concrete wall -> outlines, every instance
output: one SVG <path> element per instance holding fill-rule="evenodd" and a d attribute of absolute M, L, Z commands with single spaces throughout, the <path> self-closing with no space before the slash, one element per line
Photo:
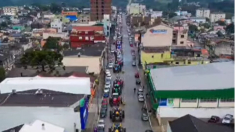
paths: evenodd
<path fill-rule="evenodd" d="M 26 123 L 30 123 L 34 121 L 35 120 L 39 120 L 47 122 L 64 128 L 66 132 L 74 132 L 74 123 L 76 123 L 76 128 L 80 130 L 81 132 L 80 117 L 80 113 L 78 112 L 74 112 L 73 108 L 64 108 L 56 107 L 58 108 L 52 107 L 5 107 L 1 106 L 0 111 L 1 123 L 0 127 L 0 131 L 6 130 L 13 127 Z"/>
<path fill-rule="evenodd" d="M 163 25 L 159 25 L 152 28 L 149 28 L 146 32 L 142 38 L 142 42 L 144 47 L 156 47 L 171 46 L 172 44 L 173 33 L 173 29 L 167 26 Z M 164 34 L 155 34 L 151 32 L 152 29 L 157 31 L 160 30 L 166 30 L 166 33 Z"/>
<path fill-rule="evenodd" d="M 64 66 L 86 66 L 88 67 L 87 72 L 94 72 L 95 74 L 99 74 L 100 72 L 101 64 L 100 66 L 100 61 L 101 61 L 100 57 L 89 57 L 83 56 L 85 57 L 79 57 L 79 59 L 76 55 L 75 57 L 64 57 L 62 61 Z"/>

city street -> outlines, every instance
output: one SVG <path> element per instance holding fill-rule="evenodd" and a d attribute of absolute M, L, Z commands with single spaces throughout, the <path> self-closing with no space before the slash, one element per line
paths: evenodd
<path fill-rule="evenodd" d="M 123 58 L 124 64 L 123 68 L 124 74 L 119 73 L 119 75 L 124 81 L 124 87 L 123 91 L 122 96 L 123 99 L 126 104 L 123 108 L 125 111 L 125 118 L 123 122 L 122 122 L 124 129 L 125 127 L 128 132 L 143 132 L 148 129 L 151 129 L 148 121 L 144 122 L 141 119 L 141 109 L 144 104 L 145 103 L 139 103 L 137 98 L 137 94 L 134 93 L 134 88 L 136 87 L 137 89 L 141 86 L 136 86 L 135 81 L 135 79 L 134 74 L 138 71 L 137 68 L 132 66 L 132 61 L 131 48 L 129 44 L 126 21 L 125 15 L 123 15 L 122 18 L 123 19 L 122 23 L 123 47 Z M 105 119 L 106 127 L 106 132 L 111 127 L 113 123 L 112 122 L 109 118 L 109 110 L 111 110 L 111 106 L 110 108 L 109 106 L 108 115 Z M 115 73 L 113 74 L 113 81 L 116 77 Z"/>

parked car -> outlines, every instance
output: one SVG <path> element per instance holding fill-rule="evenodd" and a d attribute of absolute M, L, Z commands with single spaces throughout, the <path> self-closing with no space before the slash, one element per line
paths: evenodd
<path fill-rule="evenodd" d="M 112 68 L 113 68 L 114 63 L 110 62 L 112 63 L 109 63 L 107 68 L 111 69 Z"/>
<path fill-rule="evenodd" d="M 210 123 L 218 123 L 220 120 L 221 119 L 217 116 L 211 116 L 211 118 L 207 121 Z"/>
<path fill-rule="evenodd" d="M 147 109 L 145 108 L 146 109 L 142 109 L 142 114 L 141 119 L 144 121 L 148 121 L 149 119 L 148 112 L 147 114 Z"/>
<path fill-rule="evenodd" d="M 222 120 L 223 125 L 224 124 L 228 124 L 232 123 L 233 119 L 233 115 L 229 114 L 226 114 L 224 118 Z"/>
<path fill-rule="evenodd" d="M 145 95 L 142 94 L 138 95 L 138 101 L 140 102 L 144 102 L 145 100 L 144 96 Z"/>
<path fill-rule="evenodd" d="M 132 63 L 132 66 L 136 66 L 136 62 L 134 60 Z"/>
<path fill-rule="evenodd" d="M 138 77 L 136 80 L 136 85 L 140 85 L 141 83 L 140 79 Z"/>

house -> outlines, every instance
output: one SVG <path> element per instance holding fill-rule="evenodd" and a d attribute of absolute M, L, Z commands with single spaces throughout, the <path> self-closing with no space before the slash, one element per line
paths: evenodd
<path fill-rule="evenodd" d="M 188 132 L 234 132 L 234 124 L 230 124 L 212 123 L 208 123 L 189 114 L 188 114 L 172 121 L 169 121 L 167 124 L 167 132 L 181 132 L 183 131 Z"/>
<path fill-rule="evenodd" d="M 14 16 L 18 13 L 19 9 L 17 6 L 7 6 L 3 7 L 3 14 L 6 15 Z"/>
<path fill-rule="evenodd" d="M 88 116 L 88 107 L 89 100 L 88 95 L 90 95 L 90 78 L 56 78 L 26 77 L 21 77 L 19 78 L 8 78 L 0 83 L 0 88 L 1 92 L 0 99 L 1 104 L 0 107 L 0 115 L 2 120 L 4 121 L 0 127 L 0 131 L 6 130 L 14 126 L 17 126 L 25 123 L 29 123 L 35 120 L 42 120 L 64 128 L 66 132 L 71 132 L 85 130 Z M 45 129 L 49 127 L 45 126 Z"/>
<path fill-rule="evenodd" d="M 188 28 L 189 27 L 185 26 L 179 24 L 175 24 L 173 28 L 173 32 L 172 45 L 175 46 L 187 46 L 188 32 Z"/>
<path fill-rule="evenodd" d="M 74 26 L 70 35 L 70 37 L 71 47 L 74 48 L 81 47 L 83 45 L 92 44 L 101 42 L 104 43 L 106 41 L 104 33 L 104 27 L 102 26 Z"/>
<path fill-rule="evenodd" d="M 44 11 L 46 12 L 42 12 L 43 19 L 44 18 L 51 19 L 55 17 L 55 14 L 52 13 L 48 11 Z"/>
<path fill-rule="evenodd" d="M 111 24 L 110 15 L 104 15 L 103 23 L 104 31 L 105 36 L 109 36 L 110 34 Z"/>
<path fill-rule="evenodd" d="M 226 14 L 222 12 L 213 12 L 215 13 L 211 13 L 210 16 L 210 21 L 212 22 L 216 22 L 220 20 L 224 20 L 226 18 Z"/>
<path fill-rule="evenodd" d="M 104 67 L 104 57 L 105 43 L 95 43 L 97 44 L 87 45 L 83 45 L 80 49 L 76 49 L 68 50 L 63 51 L 63 56 L 64 56 L 62 61 L 64 66 L 68 67 L 75 66 L 83 66 L 87 67 L 87 73 L 90 73 L 99 74 L 101 69 Z"/>
<path fill-rule="evenodd" d="M 218 115 L 216 116 L 222 117 L 226 114 L 234 114 L 234 85 L 233 72 L 234 62 L 221 62 L 219 63 L 212 63 L 205 65 L 186 66 L 151 69 L 148 75 L 149 90 L 151 91 L 151 102 L 153 107 L 162 118 L 172 117 L 177 118 L 189 114 L 201 118 L 209 118 L 213 115 Z"/>
<path fill-rule="evenodd" d="M 51 28 L 53 28 L 57 29 L 58 32 L 61 33 L 63 29 L 63 23 L 61 19 L 55 19 L 51 22 L 50 26 L 51 24 Z"/>
<path fill-rule="evenodd" d="M 52 130 L 54 131 L 61 132 L 65 132 L 65 129 L 61 127 L 57 126 L 53 124 L 50 124 L 50 123 L 39 120 L 35 120 L 31 122 L 30 122 L 17 126 L 13 127 L 3 131 L 1 132 L 25 132 L 32 131 L 45 132 L 45 131 L 47 132 Z"/>
<path fill-rule="evenodd" d="M 25 26 L 23 25 L 13 25 L 12 28 L 13 30 L 17 30 L 21 31 L 25 29 Z"/>
<path fill-rule="evenodd" d="M 193 22 L 200 23 L 206 23 L 206 18 L 204 17 L 192 17 L 189 19 Z"/>
<path fill-rule="evenodd" d="M 200 8 L 196 10 L 196 17 L 203 17 L 210 18 L 210 10 L 206 8 Z"/>
<path fill-rule="evenodd" d="M 55 33 L 43 32 L 43 36 L 42 34 L 43 38 L 44 39 L 48 39 L 48 37 L 52 37 L 64 39 L 69 39 L 68 34 L 69 33 L 63 32 L 59 33 Z"/>

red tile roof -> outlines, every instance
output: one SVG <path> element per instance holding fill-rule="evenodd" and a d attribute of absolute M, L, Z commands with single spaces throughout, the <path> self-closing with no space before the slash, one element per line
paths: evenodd
<path fill-rule="evenodd" d="M 101 26 L 76 26 L 72 28 L 75 30 L 80 31 L 103 31 L 103 27 Z"/>

